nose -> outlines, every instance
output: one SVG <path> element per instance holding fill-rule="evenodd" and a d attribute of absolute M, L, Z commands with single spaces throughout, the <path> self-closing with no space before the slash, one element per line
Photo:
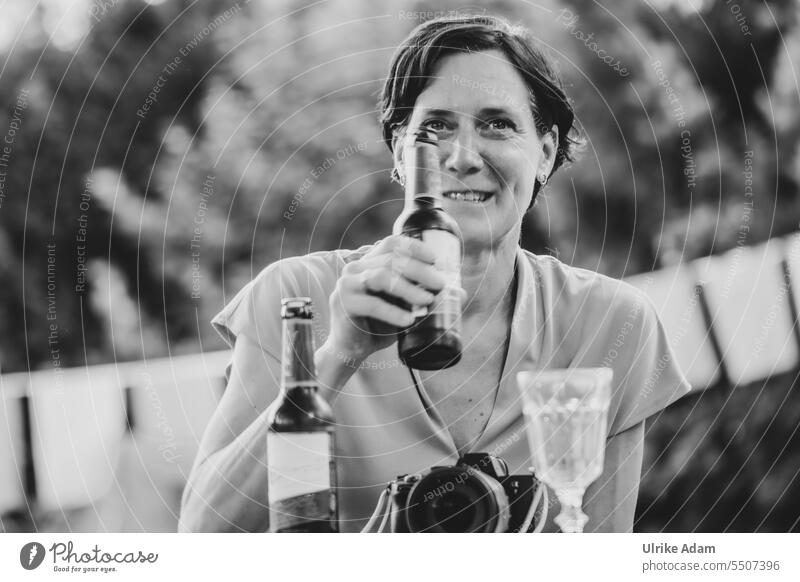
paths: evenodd
<path fill-rule="evenodd" d="M 444 169 L 449 173 L 455 174 L 457 176 L 464 176 L 474 174 L 480 172 L 484 165 L 484 160 L 477 148 L 479 148 L 475 134 L 468 129 L 460 129 L 452 140 L 446 142 Z"/>

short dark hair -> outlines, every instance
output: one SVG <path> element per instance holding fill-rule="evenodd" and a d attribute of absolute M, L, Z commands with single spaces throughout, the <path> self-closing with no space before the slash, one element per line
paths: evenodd
<path fill-rule="evenodd" d="M 512 25 L 502 18 L 484 15 L 459 15 L 429 20 L 416 27 L 395 51 L 380 98 L 379 107 L 384 141 L 392 151 L 394 133 L 406 125 L 418 97 L 432 80 L 434 69 L 443 57 L 460 52 L 482 52 L 496 49 L 501 51 L 520 74 L 530 91 L 532 111 L 538 132 L 543 135 L 555 124 L 559 131 L 556 157 L 551 175 L 565 162 L 572 162 L 579 141 L 575 136 L 573 107 L 565 93 L 560 79 L 542 52 L 536 45 L 525 28 Z M 534 191 L 534 199 L 540 187 L 537 181 Z"/>

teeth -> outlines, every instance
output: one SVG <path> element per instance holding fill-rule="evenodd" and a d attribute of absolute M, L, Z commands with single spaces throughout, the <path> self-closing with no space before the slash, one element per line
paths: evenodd
<path fill-rule="evenodd" d="M 470 191 L 464 192 L 448 192 L 443 195 L 448 198 L 452 200 L 459 201 L 464 201 L 468 202 L 479 203 L 484 201 L 488 198 L 488 194 L 484 193 L 478 193 Z"/>

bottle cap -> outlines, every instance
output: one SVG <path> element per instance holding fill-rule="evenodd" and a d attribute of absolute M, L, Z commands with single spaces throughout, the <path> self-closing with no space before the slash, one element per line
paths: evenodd
<path fill-rule="evenodd" d="M 434 131 L 426 128 L 420 128 L 412 133 L 407 134 L 405 145 L 405 163 L 407 170 L 406 199 L 417 204 L 438 207 L 441 194 L 441 177 L 439 171 L 438 137 Z"/>
<path fill-rule="evenodd" d="M 420 142 L 427 143 L 433 145 L 438 145 L 438 135 L 433 130 L 426 128 L 420 128 L 414 132 L 414 136 L 415 142 Z"/>
<path fill-rule="evenodd" d="M 292 297 L 288 298 L 283 298 L 281 302 L 281 318 L 284 319 L 298 318 L 305 319 L 312 319 L 313 315 L 312 306 L 312 300 L 308 297 Z"/>

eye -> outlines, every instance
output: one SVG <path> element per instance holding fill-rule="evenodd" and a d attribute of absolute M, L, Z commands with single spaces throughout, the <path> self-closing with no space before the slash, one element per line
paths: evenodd
<path fill-rule="evenodd" d="M 422 127 L 430 129 L 435 132 L 439 133 L 445 131 L 447 127 L 446 123 L 440 119 L 430 119 L 421 123 Z"/>
<path fill-rule="evenodd" d="M 486 127 L 491 130 L 500 132 L 504 132 L 516 130 L 516 126 L 511 120 L 503 118 L 495 118 L 489 120 L 485 123 Z"/>

